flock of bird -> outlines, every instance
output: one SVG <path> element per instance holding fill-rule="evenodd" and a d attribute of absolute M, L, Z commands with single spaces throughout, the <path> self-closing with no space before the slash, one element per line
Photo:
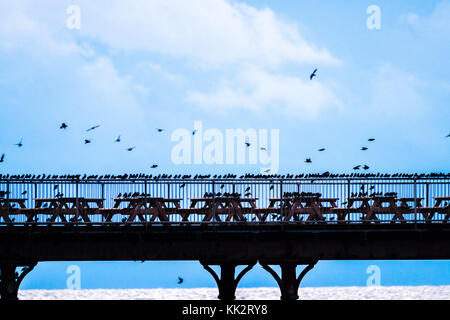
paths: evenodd
<path fill-rule="evenodd" d="M 58 127 L 62 130 L 65 130 L 70 127 L 64 122 Z M 89 132 L 94 130 L 100 127 L 100 125 L 96 125 L 86 130 L 86 132 Z M 6 155 L 7 154 L 3 153 L 0 157 L 0 163 L 6 162 L 5 161 Z M 19 148 L 23 147 L 23 139 L 22 139 L 18 142 L 20 143 L 13 144 Z M 121 141 L 121 136 L 119 135 L 114 141 L 114 143 L 120 143 Z M 84 139 L 84 144 L 90 144 L 92 143 L 92 139 Z M 130 152 L 134 150 L 136 147 L 130 147 L 126 148 L 126 151 Z M 153 164 L 150 168 L 154 169 L 158 167 L 158 165 L 157 164 Z M 159 128 L 155 129 L 160 133 L 164 131 L 164 129 Z M 196 130 L 192 132 L 195 134 Z"/>
<path fill-rule="evenodd" d="M 356 171 L 361 169 L 366 170 L 370 169 L 369 165 L 363 164 L 365 165 L 357 165 L 352 168 Z M 315 77 L 317 77 L 317 73 L 318 69 L 317 68 L 310 74 L 309 78 L 311 81 Z M 88 132 L 95 130 L 101 126 L 96 124 L 85 131 Z M 62 130 L 66 130 L 69 126 L 64 122 L 58 127 Z M 23 140 L 21 139 L 18 143 L 14 144 L 16 146 L 20 148 L 23 147 Z M 4 152 L 0 157 L 0 164 L 4 162 L 6 156 Z M 121 136 L 119 135 L 114 141 L 114 143 L 121 143 Z M 92 144 L 92 139 L 84 139 L 84 144 Z M 305 159 L 305 163 L 310 164 L 312 163 L 312 159 L 310 157 Z M 130 152 L 134 150 L 136 146 L 126 148 L 126 151 Z M 157 132 L 161 133 L 165 130 L 161 128 L 156 128 Z M 368 147 L 365 146 L 361 147 L 361 151 L 367 151 Z M 367 142 L 374 142 L 376 138 L 369 138 Z M 158 167 L 158 164 L 153 164 L 150 168 L 154 169 Z M 245 142 L 246 147 L 250 147 L 252 145 L 248 142 Z M 324 152 L 327 148 L 321 148 L 317 151 Z M 271 169 L 266 169 L 264 173 L 269 173 Z M 267 150 L 266 147 L 260 147 L 261 150 Z M 196 134 L 197 130 L 192 131 L 192 135 Z M 450 137 L 449 133 L 446 138 Z"/>

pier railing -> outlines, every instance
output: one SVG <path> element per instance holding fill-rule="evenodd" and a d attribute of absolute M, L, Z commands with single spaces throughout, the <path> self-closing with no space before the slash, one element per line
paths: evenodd
<path fill-rule="evenodd" d="M 380 177 L 360 178 L 356 177 L 294 178 L 228 178 L 174 179 L 136 178 L 132 179 L 82 178 L 0 178 L 0 225 L 18 224 L 79 223 L 223 223 L 393 223 L 447 223 L 450 215 L 450 175 L 437 177 Z"/>

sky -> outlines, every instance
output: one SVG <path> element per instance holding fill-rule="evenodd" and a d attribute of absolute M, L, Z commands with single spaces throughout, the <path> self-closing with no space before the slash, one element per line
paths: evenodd
<path fill-rule="evenodd" d="M 5 153 L 5 161 L 0 164 L 0 173 L 62 174 L 67 173 L 103 174 L 108 173 L 230 173 L 261 172 L 263 155 L 259 152 L 256 163 L 222 163 L 217 155 L 179 163 L 173 159 L 178 142 L 173 133 L 194 130 L 195 121 L 200 121 L 203 128 L 197 146 L 192 139 L 193 154 L 233 129 L 278 131 L 279 138 L 269 143 L 268 151 L 278 159 L 278 173 L 351 172 L 355 164 L 368 164 L 370 172 L 449 172 L 449 126 L 450 66 L 448 59 L 450 44 L 450 1 L 355 1 L 324 0 L 318 3 L 289 0 L 230 1 L 226 0 L 156 1 L 78 0 L 62 1 L 0 0 L 0 156 Z M 80 262 L 85 287 L 173 287 L 179 268 L 175 262 L 117 263 Z M 377 262 L 382 271 L 384 284 L 450 284 L 447 262 Z M 305 285 L 366 285 L 368 262 L 320 262 L 304 281 Z M 60 288 L 65 286 L 67 263 L 41 263 L 24 281 L 23 288 Z M 214 285 L 198 263 L 180 263 L 193 280 L 186 282 L 186 286 Z M 274 285 L 273 279 L 262 271 L 253 271 L 242 279 L 245 286 Z M 372 15 L 370 5 L 379 8 L 380 28 L 369 28 Z M 365 153 L 359 149 L 372 137 L 376 139 Z M 170 272 L 161 277 L 151 276 L 150 270 Z M 400 272 L 405 268 L 421 270 L 420 274 Z M 258 134 L 256 146 L 264 145 L 264 137 Z M 308 76 L 317 68 L 317 76 L 311 81 Z M 58 128 L 63 122 L 69 126 L 65 131 Z M 335 277 L 342 269 L 349 275 Z M 96 124 L 101 126 L 89 132 L 85 131 Z M 305 158 L 312 158 L 311 165 L 304 162 Z M 121 143 L 113 143 L 120 134 Z M 14 146 L 22 139 L 23 147 Z"/>

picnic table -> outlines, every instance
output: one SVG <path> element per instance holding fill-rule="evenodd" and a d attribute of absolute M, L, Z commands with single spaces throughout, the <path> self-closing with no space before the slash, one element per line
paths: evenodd
<path fill-rule="evenodd" d="M 205 197 L 201 198 L 191 198 L 191 203 L 190 208 L 193 209 L 195 208 L 197 204 L 202 203 L 201 209 L 207 213 L 202 221 L 210 221 L 214 218 L 218 221 L 222 221 L 219 214 L 228 214 L 224 221 L 231 221 L 233 218 L 238 221 L 246 221 L 244 214 L 247 211 L 244 209 L 249 208 L 250 213 L 254 209 L 256 209 L 256 204 L 257 198 L 228 197 Z M 247 204 L 251 207 L 244 207 L 243 204 Z"/>
<path fill-rule="evenodd" d="M 450 217 L 450 196 L 446 196 L 442 197 L 434 197 L 435 201 L 436 201 L 434 206 L 429 208 L 423 208 L 423 215 L 427 222 L 431 222 L 432 219 L 436 213 L 446 213 L 446 215 L 444 219 L 445 223 Z M 443 206 L 441 205 L 444 204 Z"/>
<path fill-rule="evenodd" d="M 9 216 L 10 212 L 11 213 L 10 209 L 13 209 L 12 205 L 18 204 L 20 209 L 26 209 L 25 202 L 28 199 L 22 198 L 0 198 L 0 217 L 3 217 L 4 221 L 8 223 L 12 222 Z"/>
<path fill-rule="evenodd" d="M 287 213 L 284 218 L 285 221 L 289 221 L 292 217 L 296 221 L 300 221 L 298 215 L 305 214 L 309 214 L 306 221 L 318 220 L 322 221 L 326 219 L 324 219 L 323 214 L 331 213 L 333 208 L 337 208 L 336 202 L 339 198 L 322 198 L 319 196 L 300 196 L 296 197 L 270 198 L 269 200 L 270 202 L 269 207 L 275 207 L 278 203 L 281 207 L 286 208 Z M 324 206 L 327 202 L 331 206 Z M 268 212 L 264 218 L 263 219 L 267 218 Z"/>
<path fill-rule="evenodd" d="M 175 198 L 149 197 L 135 197 L 131 198 L 114 198 L 114 209 L 118 209 L 122 203 L 127 203 L 125 210 L 118 210 L 112 211 L 107 217 L 106 222 L 110 222 L 115 213 L 125 213 L 130 214 L 126 222 L 132 222 L 137 217 L 143 222 L 147 221 L 144 216 L 144 214 L 152 214 L 149 221 L 155 221 L 157 217 L 161 221 L 169 221 L 168 215 L 173 212 L 176 212 L 177 209 L 181 209 L 180 202 L 183 199 Z M 170 207 L 171 203 L 174 207 Z"/>
<path fill-rule="evenodd" d="M 379 218 L 375 215 L 378 213 L 393 213 L 394 215 L 393 219 L 392 219 L 391 223 L 395 223 L 395 220 L 398 219 L 402 221 L 402 224 L 406 222 L 400 210 L 399 211 L 396 202 L 397 198 L 393 195 L 394 196 L 378 196 L 372 197 L 373 202 L 372 205 L 368 211 L 366 216 L 364 220 L 375 220 L 378 222 Z M 389 206 L 382 206 L 387 203 Z"/>
<path fill-rule="evenodd" d="M 48 220 L 48 222 L 54 222 L 59 215 L 62 222 L 67 222 L 66 215 L 73 213 L 74 217 L 69 220 L 72 221 L 78 221 L 80 215 L 85 222 L 90 222 L 88 215 L 91 214 L 93 208 L 88 204 L 92 203 L 96 204 L 97 208 L 103 208 L 103 201 L 106 199 L 100 198 L 69 197 L 59 197 L 55 198 L 35 198 L 35 210 L 31 211 L 27 214 L 27 222 L 33 222 L 35 215 L 45 209 L 52 209 L 53 215 Z M 48 205 L 44 208 L 44 204 Z M 94 212 L 97 212 L 96 208 Z"/>

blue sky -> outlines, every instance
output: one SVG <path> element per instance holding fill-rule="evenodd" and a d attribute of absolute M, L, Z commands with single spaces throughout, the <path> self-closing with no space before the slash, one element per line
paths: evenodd
<path fill-rule="evenodd" d="M 175 0 L 169 1 L 53 1 L 1 0 L 0 8 L 0 154 L 6 153 L 6 161 L 0 165 L 0 173 L 102 173 L 149 172 L 153 162 L 160 167 L 150 173 L 227 173 L 259 172 L 259 165 L 176 165 L 171 158 L 171 151 L 175 144 L 170 133 L 181 128 L 192 130 L 194 120 L 201 120 L 204 127 L 223 131 L 236 128 L 279 129 L 279 173 L 324 172 L 349 172 L 355 164 L 366 163 L 372 168 L 368 172 L 448 172 L 450 151 L 448 138 L 450 111 L 448 105 L 450 90 L 448 54 L 450 47 L 450 1 L 348 1 L 344 2 L 327 0 L 317 3 L 290 0 L 278 1 Z M 86 286 L 133 287 L 172 286 L 178 269 L 148 262 L 138 266 L 133 263 L 81 263 Z M 387 272 L 385 284 L 416 284 L 419 279 L 431 284 L 449 284 L 448 263 L 379 262 Z M 322 262 L 304 285 L 364 285 L 366 262 Z M 24 287 L 51 288 L 65 286 L 65 263 L 40 264 L 24 283 Z M 105 266 L 121 275 L 131 272 L 144 275 L 152 268 L 172 271 L 153 282 L 131 278 L 125 283 L 118 277 L 93 277 Z M 185 285 L 212 285 L 212 279 L 197 263 L 182 264 L 196 280 Z M 379 5 L 381 16 L 381 30 L 371 30 L 366 27 L 368 5 Z M 71 15 L 66 10 L 71 4 L 80 7 L 80 29 L 68 29 L 67 22 Z M 248 275 L 248 285 L 274 284 L 268 275 L 260 270 Z M 326 268 L 351 270 L 347 277 L 331 277 Z M 400 270 L 414 266 L 423 271 L 419 276 L 403 274 Z M 364 154 L 360 150 L 370 136 L 377 139 Z M 316 67 L 319 75 L 311 82 L 308 76 Z M 102 127 L 87 134 L 85 129 L 98 124 Z M 70 126 L 65 132 L 58 129 L 62 121 Z M 25 145 L 20 149 L 13 145 L 21 139 Z M 122 139 L 121 145 L 112 143 L 119 134 Z M 314 161 L 309 166 L 303 162 L 307 156 Z M 85 138 L 92 138 L 93 144 L 83 145 Z M 319 147 L 326 147 L 326 153 L 317 154 Z M 137 147 L 131 154 L 124 149 L 133 146 Z M 53 280 L 45 275 L 56 271 Z M 156 128 L 165 128 L 163 133 L 156 132 Z"/>

